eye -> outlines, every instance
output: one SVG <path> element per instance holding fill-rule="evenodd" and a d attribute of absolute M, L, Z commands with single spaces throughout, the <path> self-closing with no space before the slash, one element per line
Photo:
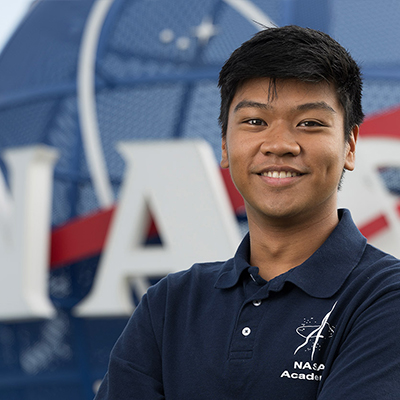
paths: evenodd
<path fill-rule="evenodd" d="M 267 124 L 261 119 L 255 118 L 250 119 L 245 121 L 244 122 L 250 125 L 257 126 L 266 126 Z"/>
<path fill-rule="evenodd" d="M 324 126 L 324 124 L 320 122 L 313 120 L 305 120 L 307 121 L 302 121 L 302 122 L 298 124 L 298 126 L 305 127 L 320 127 Z"/>

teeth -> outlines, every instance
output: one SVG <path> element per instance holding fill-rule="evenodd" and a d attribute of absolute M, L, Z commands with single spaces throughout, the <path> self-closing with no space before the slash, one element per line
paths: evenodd
<path fill-rule="evenodd" d="M 288 178 L 298 176 L 299 174 L 294 172 L 278 171 L 267 171 L 269 172 L 265 172 L 261 173 L 262 176 L 266 176 L 274 178 Z"/>

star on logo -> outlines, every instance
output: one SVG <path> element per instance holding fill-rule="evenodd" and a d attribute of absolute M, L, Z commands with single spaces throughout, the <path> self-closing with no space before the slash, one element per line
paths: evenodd
<path fill-rule="evenodd" d="M 193 27 L 193 36 L 197 37 L 197 38 L 201 46 L 207 45 L 211 37 L 215 36 L 218 32 L 218 31 L 217 27 L 213 24 L 211 17 L 207 16 L 205 16 L 199 26 Z"/>

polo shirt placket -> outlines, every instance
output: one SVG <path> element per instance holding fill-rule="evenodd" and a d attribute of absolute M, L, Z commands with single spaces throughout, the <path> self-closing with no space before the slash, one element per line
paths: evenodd
<path fill-rule="evenodd" d="M 248 277 L 243 279 L 244 291 L 246 298 L 239 312 L 231 344 L 229 357 L 230 361 L 249 359 L 252 358 L 254 345 L 257 339 L 259 327 L 265 313 L 265 308 L 268 307 L 268 298 L 270 290 L 278 290 L 283 286 L 282 279 L 278 278 L 269 282 L 266 281 L 258 275 L 258 268 L 253 266 L 248 268 Z M 242 273 L 247 274 L 247 271 Z"/>

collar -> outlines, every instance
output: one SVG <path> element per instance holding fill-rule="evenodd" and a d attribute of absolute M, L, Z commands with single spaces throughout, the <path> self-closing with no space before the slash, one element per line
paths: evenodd
<path fill-rule="evenodd" d="M 362 235 L 354 223 L 349 210 L 343 209 L 338 210 L 339 223 L 328 238 L 318 250 L 308 259 L 303 263 L 278 277 L 279 281 L 291 282 L 308 294 L 314 297 L 323 298 L 328 298 L 334 295 L 340 288 L 360 260 L 365 249 L 367 242 L 366 238 Z M 237 284 L 243 271 L 250 267 L 249 261 L 250 251 L 250 237 L 248 233 L 241 243 L 234 257 L 226 262 L 223 266 L 214 287 L 224 289 L 230 288 Z"/>

